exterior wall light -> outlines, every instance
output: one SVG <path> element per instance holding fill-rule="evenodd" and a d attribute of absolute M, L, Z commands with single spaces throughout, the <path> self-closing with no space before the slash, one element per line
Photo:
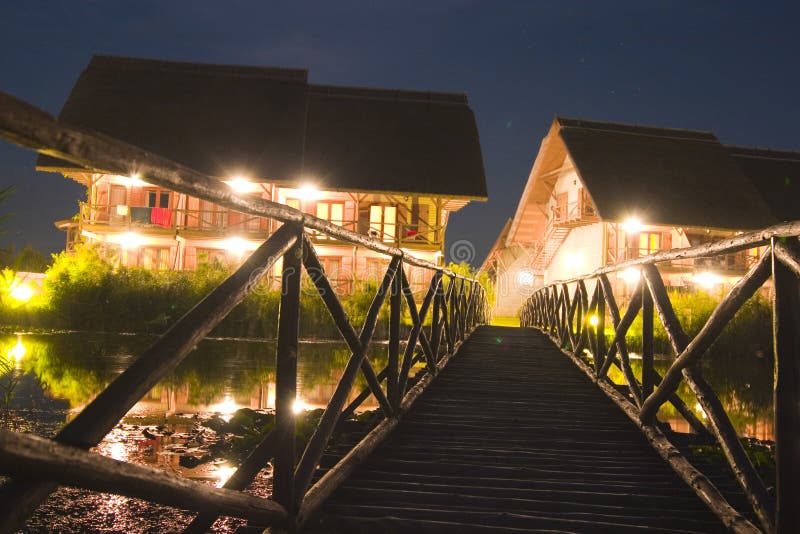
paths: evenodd
<path fill-rule="evenodd" d="M 617 273 L 617 276 L 622 279 L 629 284 L 637 282 L 641 276 L 641 271 L 635 268 L 631 267 Z"/>
<path fill-rule="evenodd" d="M 257 184 L 254 183 L 241 176 L 237 176 L 232 179 L 225 182 L 233 190 L 238 193 L 251 193 L 257 190 L 258 188 Z"/>
<path fill-rule="evenodd" d="M 710 289 L 722 282 L 721 277 L 713 273 L 709 272 L 702 272 L 698 273 L 695 273 L 692 279 L 694 283 L 706 289 Z"/>
<path fill-rule="evenodd" d="M 644 226 L 640 219 L 636 217 L 629 217 L 623 222 L 622 227 L 623 230 L 628 233 L 636 233 L 641 232 L 644 228 Z"/>

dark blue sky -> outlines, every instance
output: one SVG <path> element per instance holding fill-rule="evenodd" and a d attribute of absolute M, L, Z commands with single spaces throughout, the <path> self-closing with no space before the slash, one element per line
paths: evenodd
<path fill-rule="evenodd" d="M 476 244 L 478 264 L 508 217 L 512 216 L 540 142 L 555 115 L 713 131 L 725 143 L 800 149 L 800 89 L 798 4 L 744 1 L 489 1 L 449 0 L 418 2 L 340 0 L 335 2 L 143 1 L 130 2 L 27 0 L 0 4 L 0 89 L 57 114 L 73 83 L 94 52 L 176 60 L 308 68 L 313 83 L 466 92 L 478 120 L 490 195 L 489 203 L 472 205 L 453 216 L 447 240 L 469 239 Z M 75 214 L 82 189 L 59 175 L 34 172 L 34 154 L 0 142 L 0 186 L 15 184 L 18 192 L 0 211 L 14 211 L 0 245 L 30 243 L 48 253 L 63 248 L 63 236 L 51 222 Z"/>

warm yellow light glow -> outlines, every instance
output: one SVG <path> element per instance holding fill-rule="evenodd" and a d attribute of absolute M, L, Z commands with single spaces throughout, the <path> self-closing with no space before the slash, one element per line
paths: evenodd
<path fill-rule="evenodd" d="M 226 464 L 221 464 L 216 466 L 214 474 L 218 481 L 215 483 L 216 487 L 222 487 L 230 478 L 237 470 L 237 468 Z"/>
<path fill-rule="evenodd" d="M 300 187 L 297 191 L 298 196 L 302 200 L 316 200 L 321 197 L 321 193 L 313 184 L 305 184 Z"/>
<path fill-rule="evenodd" d="M 629 233 L 637 233 L 643 230 L 644 227 L 641 221 L 638 217 L 630 217 L 624 221 L 622 225 L 623 230 Z"/>
<path fill-rule="evenodd" d="M 230 253 L 241 256 L 243 254 L 247 251 L 255 250 L 256 244 L 240 237 L 233 237 L 223 240 L 221 243 L 222 248 Z"/>
<path fill-rule="evenodd" d="M 18 336 L 17 344 L 9 350 L 9 354 L 10 358 L 17 362 L 19 362 L 23 358 L 27 351 L 26 347 L 22 344 L 21 337 L 22 336 Z"/>
<path fill-rule="evenodd" d="M 575 252 L 571 253 L 565 253 L 563 261 L 565 268 L 573 272 L 577 272 L 583 270 L 584 266 L 584 255 L 580 252 Z"/>
<path fill-rule="evenodd" d="M 146 240 L 144 237 L 137 233 L 133 232 L 128 232 L 118 236 L 113 237 L 112 240 L 120 244 L 123 249 L 127 249 L 136 248 L 142 245 Z"/>
<path fill-rule="evenodd" d="M 255 191 L 258 189 L 258 185 L 252 182 L 241 176 L 237 176 L 232 179 L 225 182 L 225 183 L 238 193 L 250 193 Z"/>
<path fill-rule="evenodd" d="M 221 418 L 226 421 L 229 421 L 232 416 L 240 406 L 228 395 L 226 395 L 222 401 L 209 406 L 209 411 L 220 414 Z"/>
<path fill-rule="evenodd" d="M 517 282 L 519 286 L 528 287 L 533 286 L 534 282 L 534 273 L 529 270 L 525 269 L 517 272 Z"/>
<path fill-rule="evenodd" d="M 20 303 L 24 303 L 29 301 L 35 294 L 35 290 L 28 284 L 23 282 L 18 282 L 13 288 L 10 292 L 9 295 L 12 299 Z"/>
<path fill-rule="evenodd" d="M 639 270 L 635 268 L 631 267 L 617 273 L 617 276 L 622 279 L 627 283 L 634 283 L 639 280 L 641 274 Z"/>
<path fill-rule="evenodd" d="M 140 179 L 140 175 L 137 173 L 132 173 L 127 179 L 128 185 L 134 187 L 140 187 L 150 185 Z"/>
<path fill-rule="evenodd" d="M 695 273 L 693 277 L 693 282 L 698 285 L 706 289 L 710 289 L 717 285 L 721 283 L 721 277 L 717 275 L 710 272 L 702 272 L 698 273 Z"/>
<path fill-rule="evenodd" d="M 597 327 L 599 323 L 599 317 L 596 315 L 591 315 L 588 321 L 591 327 Z"/>
<path fill-rule="evenodd" d="M 292 410 L 294 414 L 298 414 L 306 410 L 307 410 L 308 407 L 305 402 L 300 399 L 301 398 L 296 398 L 293 404 L 292 409 Z"/>

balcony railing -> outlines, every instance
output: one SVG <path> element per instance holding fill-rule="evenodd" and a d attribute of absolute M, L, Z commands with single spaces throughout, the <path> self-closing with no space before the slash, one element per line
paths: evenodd
<path fill-rule="evenodd" d="M 583 193 L 581 195 L 577 201 L 567 203 L 555 206 L 552 214 L 552 222 L 555 226 L 570 227 L 575 227 L 600 221 L 600 217 L 591 201 Z"/>
<path fill-rule="evenodd" d="M 178 231 L 202 231 L 232 234 L 257 234 L 263 237 L 270 230 L 268 219 L 226 210 L 196 210 L 117 205 L 80 203 L 80 220 L 83 225 L 104 226 L 131 229 L 141 227 L 148 228 L 152 230 L 167 229 Z M 369 227 L 368 236 L 388 244 L 400 246 L 440 247 L 445 228 L 420 221 L 414 224 L 408 223 L 384 224 L 379 229 Z M 359 223 L 357 220 L 329 221 L 349 231 L 358 232 Z M 334 237 L 321 232 L 311 232 L 312 238 L 318 241 L 338 240 Z"/>

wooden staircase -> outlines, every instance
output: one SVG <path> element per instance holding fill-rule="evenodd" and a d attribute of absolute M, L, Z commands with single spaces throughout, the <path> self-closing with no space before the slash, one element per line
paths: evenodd
<path fill-rule="evenodd" d="M 560 226 L 554 226 L 548 233 L 543 245 L 539 250 L 532 262 L 532 267 L 535 272 L 540 273 L 547 269 L 553 258 L 571 231 L 571 228 Z"/>

